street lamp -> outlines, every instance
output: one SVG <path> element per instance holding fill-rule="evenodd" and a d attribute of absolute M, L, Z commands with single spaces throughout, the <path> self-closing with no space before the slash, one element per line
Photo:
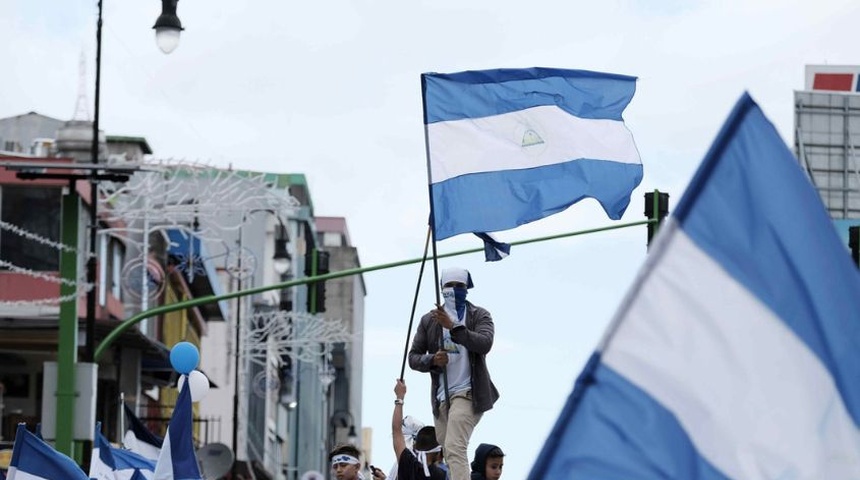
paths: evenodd
<path fill-rule="evenodd" d="M 273 259 L 273 268 L 278 275 L 283 275 L 290 271 L 291 263 L 291 257 L 287 249 L 288 238 L 287 235 L 286 228 L 281 222 L 278 226 L 278 230 L 275 235 L 275 245 Z"/>
<path fill-rule="evenodd" d="M 159 48 L 166 54 L 171 53 L 178 45 L 181 31 L 184 30 L 179 19 L 176 14 L 178 0 L 162 0 L 162 12 L 157 19 L 153 29 L 155 29 L 156 41 Z"/>
<path fill-rule="evenodd" d="M 343 410 L 338 410 L 333 413 L 330 422 L 332 433 L 332 442 L 336 445 L 336 428 L 348 428 L 347 441 L 349 444 L 356 445 L 358 441 L 358 436 L 356 432 L 353 415 L 349 411 Z"/>
<path fill-rule="evenodd" d="M 90 185 L 89 213 L 91 221 L 89 235 L 89 258 L 86 266 L 87 270 L 87 281 L 92 286 L 87 293 L 86 306 L 86 322 L 85 333 L 86 343 L 85 358 L 87 362 L 94 362 L 95 342 L 96 280 L 96 249 L 98 225 L 98 184 L 101 180 L 95 167 L 90 171 L 89 181 Z M 103 1 L 99 0 L 97 21 L 93 132 L 91 148 L 92 166 L 98 167 L 99 159 L 100 82 L 103 11 Z M 176 16 L 176 0 L 162 0 L 162 13 L 156 23 L 156 35 L 160 31 L 164 31 L 168 36 L 170 30 L 175 31 L 175 40 L 172 46 L 167 49 L 159 42 L 159 46 L 163 52 L 168 53 L 174 49 L 178 43 L 178 33 L 182 28 L 179 20 Z M 57 414 L 58 418 L 68 411 L 68 406 L 58 400 L 57 407 Z M 84 447 L 85 465 L 89 463 L 89 441 Z M 67 381 L 74 385 L 74 369 L 70 375 L 66 373 Z M 60 447 L 61 452 L 66 452 L 66 445 Z M 72 432 L 62 432 L 63 437 Z"/>
<path fill-rule="evenodd" d="M 89 258 L 87 264 L 87 282 L 94 286 L 87 293 L 86 312 L 86 358 L 89 363 L 93 361 L 95 345 L 95 336 L 94 332 L 96 303 L 96 250 L 98 223 L 98 184 L 97 171 L 92 168 L 90 179 L 90 190 L 89 213 L 91 221 L 89 236 Z M 99 163 L 99 137 L 101 52 L 103 16 L 102 0 L 98 0 L 98 8 L 96 50 L 93 131 L 91 150 L 92 165 L 96 167 Z M 169 50 L 159 45 L 163 52 L 168 53 L 174 49 L 178 43 L 178 33 L 182 28 L 179 20 L 176 16 L 176 4 L 178 0 L 162 0 L 162 12 L 155 25 L 157 36 L 159 31 L 175 30 L 176 41 Z"/>

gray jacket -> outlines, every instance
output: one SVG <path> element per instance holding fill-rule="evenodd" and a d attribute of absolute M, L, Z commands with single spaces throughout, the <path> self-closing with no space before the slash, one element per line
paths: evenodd
<path fill-rule="evenodd" d="M 453 341 L 465 347 L 468 351 L 471 368 L 471 393 L 474 413 L 482 413 L 491 409 L 500 395 L 490 377 L 486 362 L 486 354 L 491 350 L 494 337 L 494 325 L 490 312 L 467 301 L 467 314 L 465 327 L 451 329 L 451 337 Z M 438 416 L 440 403 L 435 396 L 441 381 L 442 368 L 432 365 L 432 358 L 441 346 L 442 328 L 428 313 L 422 317 L 416 331 L 408 356 L 410 368 L 420 372 L 431 372 L 431 399 L 434 417 Z"/>

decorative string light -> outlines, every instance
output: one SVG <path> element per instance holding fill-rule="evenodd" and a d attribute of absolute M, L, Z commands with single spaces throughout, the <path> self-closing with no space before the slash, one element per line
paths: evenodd
<path fill-rule="evenodd" d="M 4 300 L 0 301 L 0 306 L 5 307 L 23 307 L 32 306 L 55 305 L 75 299 L 85 295 L 88 289 L 80 289 L 77 293 L 59 297 L 24 300 Z"/>
<path fill-rule="evenodd" d="M 43 245 L 49 246 L 64 252 L 79 253 L 76 248 L 63 244 L 49 239 L 10 223 L 0 220 L 0 230 L 5 230 Z"/>
<path fill-rule="evenodd" d="M 0 266 L 16 273 L 22 274 L 41 279 L 48 282 L 71 286 L 77 286 L 83 279 L 76 280 L 64 279 L 64 278 L 36 271 L 15 265 L 5 260 L 0 259 Z M 93 284 L 84 283 L 88 290 Z"/>
<path fill-rule="evenodd" d="M 254 313 L 248 321 L 241 353 L 242 357 L 264 366 L 269 355 L 291 356 L 307 363 L 319 363 L 333 348 L 336 343 L 351 343 L 356 335 L 350 332 L 346 322 L 340 319 L 325 318 L 314 314 L 280 311 Z"/>
<path fill-rule="evenodd" d="M 284 189 L 274 188 L 274 179 L 272 174 L 219 169 L 206 165 L 161 160 L 144 164 L 145 169 L 137 174 L 131 181 L 123 183 L 100 182 L 103 219 L 109 223 L 120 223 L 129 227 L 114 227 L 100 231 L 121 238 L 127 243 L 141 246 L 145 235 L 157 229 L 163 230 L 175 228 L 181 229 L 202 240 L 220 241 L 226 232 L 237 231 L 241 228 L 249 211 L 263 209 L 288 214 L 300 206 L 299 202 Z M 141 228 L 141 221 L 158 226 L 151 228 Z M 151 199 L 158 199 L 159 203 L 153 204 Z"/>

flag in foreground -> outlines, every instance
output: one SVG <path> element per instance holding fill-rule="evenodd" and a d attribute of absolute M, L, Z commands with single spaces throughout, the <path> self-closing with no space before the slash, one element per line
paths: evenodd
<path fill-rule="evenodd" d="M 59 452 L 27 430 L 25 424 L 19 424 L 17 428 L 10 465 L 7 474 L 8 480 L 87 480 L 87 476 L 81 468 L 69 457 Z"/>
<path fill-rule="evenodd" d="M 156 466 L 153 480 L 202 480 L 195 452 L 192 433 L 193 420 L 192 415 L 192 404 L 190 388 L 190 382 L 185 381 L 181 389 L 172 414 Z"/>
<path fill-rule="evenodd" d="M 713 479 L 860 479 L 860 377 L 856 376 L 860 358 L 860 277 L 813 187 L 778 134 L 752 99 L 746 93 L 739 101 L 674 212 L 661 229 L 634 288 L 628 293 L 603 341 L 586 366 L 530 474 L 529 479 L 614 478 L 708 480 Z"/>
<path fill-rule="evenodd" d="M 542 68 L 471 71 L 450 74 L 422 73 L 422 82 L 434 239 L 441 240 L 464 232 L 489 232 L 509 229 L 562 211 L 583 198 L 591 197 L 597 200 L 611 219 L 620 219 L 629 203 L 630 194 L 642 179 L 642 165 L 631 134 L 622 120 L 622 113 L 635 93 L 635 77 L 585 71 Z"/>

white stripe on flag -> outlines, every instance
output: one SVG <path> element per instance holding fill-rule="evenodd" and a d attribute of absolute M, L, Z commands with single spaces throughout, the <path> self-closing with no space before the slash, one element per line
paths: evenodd
<path fill-rule="evenodd" d="M 702 456 L 731 478 L 756 479 L 782 478 L 788 472 L 793 472 L 792 478 L 860 478 L 860 434 L 851 419 L 829 373 L 809 348 L 770 310 L 731 277 L 720 265 L 698 248 L 670 217 L 662 228 L 660 239 L 670 242 L 659 249 L 660 257 L 648 259 L 654 266 L 637 295 L 636 308 L 626 312 L 605 350 L 603 361 L 670 410 L 681 423 Z"/>
<path fill-rule="evenodd" d="M 31 474 L 25 471 L 19 471 L 14 467 L 10 467 L 7 472 L 7 479 L 12 480 L 55 480 L 53 479 L 46 479 L 43 477 Z"/>
<path fill-rule="evenodd" d="M 607 160 L 624 163 L 637 164 L 641 163 L 632 135 L 623 121 L 600 119 L 584 119 L 573 116 L 555 106 L 539 106 L 509 113 L 487 117 L 438 122 L 427 125 L 428 144 L 432 150 L 431 182 L 436 183 L 465 174 L 531 168 L 557 164 L 578 159 Z"/>

